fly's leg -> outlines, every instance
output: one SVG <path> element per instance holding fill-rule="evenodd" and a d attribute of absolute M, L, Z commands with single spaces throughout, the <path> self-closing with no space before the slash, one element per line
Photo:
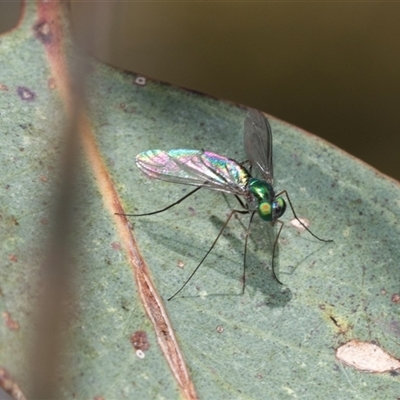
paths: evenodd
<path fill-rule="evenodd" d="M 198 187 L 187 194 L 181 198 L 177 201 L 164 208 L 163 209 L 147 213 L 139 214 L 129 214 L 115 213 L 115 215 L 128 216 L 132 216 L 136 217 L 141 216 L 147 216 L 156 214 L 161 213 L 177 205 L 187 198 L 192 195 L 196 192 L 202 188 L 202 186 L 200 186 Z"/>
<path fill-rule="evenodd" d="M 275 240 L 273 245 L 272 256 L 272 264 L 271 262 L 272 268 L 272 274 L 275 280 L 280 284 L 282 284 L 282 283 L 278 278 L 275 272 L 275 262 L 274 264 L 275 257 L 275 253 L 279 237 L 284 225 L 285 224 L 281 221 L 279 220 L 275 221 L 281 224 L 281 225 Z"/>
<path fill-rule="evenodd" d="M 169 298 L 168 297 L 168 301 L 172 300 L 175 296 L 179 294 L 191 279 L 200 267 L 206 258 L 212 250 L 226 227 L 234 214 L 238 213 L 242 214 L 246 214 L 250 212 L 247 210 L 232 210 L 223 226 L 220 231 L 218 235 L 207 252 L 191 274 L 181 287 L 174 295 Z"/>
<path fill-rule="evenodd" d="M 247 248 L 248 240 L 250 233 L 250 229 L 253 218 L 255 214 L 255 211 L 253 211 L 251 215 L 248 227 L 246 231 L 245 244 L 244 255 L 243 268 L 242 287 L 242 296 L 244 293 L 246 282 L 246 268 Z"/>
<path fill-rule="evenodd" d="M 333 240 L 331 239 L 323 239 L 314 234 L 297 216 L 297 214 L 296 214 L 289 196 L 286 190 L 284 190 L 279 193 L 275 196 L 277 197 L 281 196 L 283 193 L 286 196 L 293 214 L 295 218 L 311 235 L 318 240 L 324 242 L 333 242 Z M 279 222 L 283 223 L 280 221 L 279 221 Z"/>

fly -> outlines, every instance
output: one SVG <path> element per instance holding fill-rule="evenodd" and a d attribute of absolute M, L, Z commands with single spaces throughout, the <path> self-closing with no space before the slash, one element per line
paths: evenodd
<path fill-rule="evenodd" d="M 279 222 L 280 227 L 273 245 L 272 254 L 272 274 L 276 281 L 282 284 L 275 273 L 274 264 L 274 258 L 278 239 L 284 224 L 279 218 L 284 214 L 287 204 L 283 196 L 285 196 L 296 220 L 315 238 L 324 242 L 332 242 L 332 240 L 321 239 L 317 236 L 297 217 L 286 189 L 276 194 L 274 190 L 272 132 L 270 125 L 266 117 L 259 111 L 251 109 L 244 122 L 244 142 L 245 150 L 248 160 L 242 163 L 209 151 L 181 149 L 175 149 L 167 151 L 159 150 L 149 150 L 136 155 L 136 165 L 148 177 L 175 183 L 190 185 L 196 188 L 175 202 L 160 210 L 142 214 L 122 214 L 126 216 L 146 216 L 161 213 L 175 206 L 202 188 L 233 194 L 239 202 L 241 209 L 233 209 L 224 224 L 208 251 L 178 291 L 167 300 L 172 299 L 181 292 L 197 271 L 213 248 L 231 219 L 236 214 L 250 214 L 249 224 L 246 233 L 244 254 L 242 295 L 245 288 L 245 275 L 247 247 L 251 224 L 256 213 L 261 219 L 274 225 Z M 258 179 L 252 176 L 253 168 L 260 173 L 262 179 Z M 248 170 L 243 164 L 249 164 Z"/>

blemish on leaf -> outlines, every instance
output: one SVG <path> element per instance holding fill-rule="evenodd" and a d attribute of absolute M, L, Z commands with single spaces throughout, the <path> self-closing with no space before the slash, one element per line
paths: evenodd
<path fill-rule="evenodd" d="M 199 293 L 199 297 L 204 300 L 208 295 L 208 292 L 205 290 L 201 290 Z M 199 289 L 198 287 L 195 288 Z"/>
<path fill-rule="evenodd" d="M 392 294 L 391 298 L 392 302 L 396 304 L 400 304 L 400 295 L 399 293 L 396 293 Z"/>
<path fill-rule="evenodd" d="M 136 108 L 132 106 L 126 107 L 128 106 L 124 103 L 120 103 L 119 106 L 120 109 L 127 113 L 134 113 L 136 112 Z"/>
<path fill-rule="evenodd" d="M 358 370 L 365 372 L 380 373 L 394 371 L 400 369 L 400 361 L 393 357 L 378 346 L 369 342 L 364 342 L 356 340 L 352 340 L 339 347 L 336 351 L 336 356 L 339 361 Z"/>
<path fill-rule="evenodd" d="M 49 78 L 48 81 L 48 88 L 52 90 L 53 90 L 57 87 L 56 82 L 57 81 L 53 78 Z"/>
<path fill-rule="evenodd" d="M 19 324 L 16 320 L 12 319 L 11 314 L 8 312 L 3 312 L 2 315 L 8 329 L 13 330 L 18 330 L 19 328 Z"/>
<path fill-rule="evenodd" d="M 347 319 L 341 316 L 335 311 L 335 306 L 328 304 L 321 304 L 319 307 L 323 312 L 324 317 L 333 327 L 336 332 L 341 335 L 345 335 L 349 333 L 352 329 L 352 325 L 348 321 Z"/>
<path fill-rule="evenodd" d="M 26 398 L 17 384 L 13 379 L 9 373 L 5 368 L 0 368 L 0 387 L 6 392 L 14 399 L 22 400 L 26 400 Z"/>
<path fill-rule="evenodd" d="M 196 215 L 196 212 L 194 208 L 192 207 L 188 207 L 188 209 L 190 213 L 190 214 L 192 217 Z"/>
<path fill-rule="evenodd" d="M 142 350 L 138 349 L 137 351 L 136 349 L 135 355 L 136 353 L 137 357 L 142 359 L 145 358 L 145 354 Z"/>
<path fill-rule="evenodd" d="M 18 260 L 17 255 L 13 254 L 10 254 L 9 256 L 9 260 L 15 262 L 19 261 Z"/>
<path fill-rule="evenodd" d="M 34 29 L 36 36 L 43 44 L 47 44 L 51 43 L 53 34 L 51 32 L 50 25 L 45 21 L 36 24 L 33 29 Z"/>
<path fill-rule="evenodd" d="M 0 83 L 0 90 L 3 91 L 8 91 L 9 89 L 7 85 L 3 84 Z"/>
<path fill-rule="evenodd" d="M 15 216 L 10 216 L 7 221 L 7 224 L 10 226 L 19 226 L 19 223 Z"/>
<path fill-rule="evenodd" d="M 131 335 L 130 340 L 131 343 L 135 349 L 136 350 L 146 351 L 149 349 L 150 345 L 148 341 L 147 333 L 144 331 L 137 331 Z"/>
<path fill-rule="evenodd" d="M 389 325 L 390 329 L 396 336 L 400 336 L 400 322 L 397 320 L 392 320 Z"/>
<path fill-rule="evenodd" d="M 216 331 L 219 333 L 223 333 L 224 329 L 224 327 L 220 325 L 219 324 L 216 328 Z"/>
<path fill-rule="evenodd" d="M 36 96 L 34 92 L 27 88 L 22 86 L 21 86 L 17 88 L 17 93 L 21 100 L 28 101 L 32 101 L 34 100 Z"/>
<path fill-rule="evenodd" d="M 339 325 L 336 319 L 332 316 L 330 316 L 330 318 L 334 324 L 338 327 Z"/>
<path fill-rule="evenodd" d="M 310 224 L 309 220 L 305 218 L 299 218 L 299 220 L 296 219 L 292 219 L 290 222 L 291 225 L 295 228 L 300 231 L 305 231 L 305 227 L 307 227 L 308 228 Z"/>
<path fill-rule="evenodd" d="M 293 396 L 295 393 L 295 391 L 291 388 L 287 386 L 284 386 L 283 389 L 289 394 L 287 395 Z"/>
<path fill-rule="evenodd" d="M 177 264 L 178 267 L 183 269 L 185 264 L 184 263 L 183 261 L 179 260 L 178 259 Z"/>
<path fill-rule="evenodd" d="M 117 250 L 117 251 L 121 250 L 121 244 L 119 242 L 115 241 L 116 242 L 112 242 L 111 245 L 113 250 Z"/>
<path fill-rule="evenodd" d="M 351 230 L 349 227 L 346 227 L 343 231 L 342 233 L 345 238 L 346 236 L 346 238 L 350 236 Z"/>
<path fill-rule="evenodd" d="M 145 86 L 147 82 L 147 79 L 145 77 L 139 76 L 135 79 L 134 83 L 139 86 Z"/>
<path fill-rule="evenodd" d="M 43 175 L 41 175 L 40 178 L 41 181 L 45 183 L 45 182 L 49 181 L 48 180 L 47 176 Z"/>

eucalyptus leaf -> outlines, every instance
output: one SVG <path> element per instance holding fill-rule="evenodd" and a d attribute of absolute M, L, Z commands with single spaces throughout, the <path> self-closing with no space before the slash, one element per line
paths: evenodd
<path fill-rule="evenodd" d="M 269 116 L 273 134 L 275 190 L 287 190 L 299 217 L 307 220 L 313 233 L 335 242 L 323 244 L 295 225 L 289 208 L 281 219 L 285 224 L 280 238 L 277 271 L 282 286 L 271 276 L 271 251 L 275 228 L 255 217 L 249 242 L 246 288 L 241 296 L 244 241 L 248 215 L 232 221 L 211 254 L 181 294 L 168 303 L 166 299 L 176 292 L 206 253 L 232 209 L 238 206 L 235 198 L 203 189 L 163 214 L 130 219 L 140 249 L 165 304 L 200 399 L 250 399 L 273 398 L 385 399 L 398 397 L 399 377 L 395 374 L 369 374 L 344 366 L 335 359 L 335 348 L 352 339 L 374 342 L 399 359 L 400 313 L 396 294 L 400 293 L 399 245 L 400 185 L 340 150 L 298 128 Z M 21 27 L 0 38 L 1 179 L 0 244 L 2 264 L 0 285 L 3 322 L 0 326 L 0 366 L 7 369 L 25 393 L 30 391 L 26 354 L 31 343 L 33 306 L 40 290 L 39 269 L 52 222 L 52 201 L 59 185 L 56 174 L 60 150 L 61 103 L 57 88 L 52 88 L 43 48 L 31 29 L 35 19 L 35 7 L 29 6 Z M 179 388 L 158 345 L 153 328 L 143 308 L 113 217 L 106 208 L 85 153 L 76 194 L 75 259 L 78 270 L 75 282 L 76 300 L 65 336 L 68 347 L 60 387 L 64 398 L 179 398 Z M 98 146 L 127 213 L 146 213 L 165 207 L 189 192 L 190 187 L 149 179 L 134 166 L 135 155 L 149 149 L 206 149 L 242 162 L 246 159 L 243 143 L 243 124 L 248 109 L 122 71 L 92 61 L 87 91 L 91 122 Z M 129 338 L 138 330 L 146 333 L 150 347 L 139 357 Z"/>

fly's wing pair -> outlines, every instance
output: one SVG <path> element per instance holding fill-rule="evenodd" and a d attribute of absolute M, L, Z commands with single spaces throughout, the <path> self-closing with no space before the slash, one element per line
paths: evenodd
<path fill-rule="evenodd" d="M 252 167 L 257 167 L 261 172 L 262 178 L 273 187 L 273 160 L 272 137 L 272 131 L 268 121 L 264 114 L 257 110 L 251 109 L 244 123 L 244 145 L 246 154 Z"/>
<path fill-rule="evenodd" d="M 210 189 L 243 196 L 247 195 L 247 184 L 250 177 L 246 169 L 236 161 L 214 153 L 205 151 L 181 149 L 175 149 L 170 151 L 156 150 L 150 150 L 139 154 L 136 158 L 136 164 L 141 171 L 150 177 L 170 182 L 203 187 Z M 264 180 L 272 185 L 273 181 L 272 150 L 272 135 L 270 126 L 266 118 L 261 112 L 251 109 L 244 123 L 244 134 L 245 150 L 251 166 L 259 168 Z"/>
<path fill-rule="evenodd" d="M 151 178 L 159 179 L 170 182 L 203 187 L 215 190 L 243 196 L 246 192 L 246 186 L 248 179 L 248 173 L 245 168 L 235 161 L 214 153 L 205 151 L 182 149 L 174 149 L 169 151 L 157 150 L 151 150 L 141 153 L 136 156 L 136 164 L 141 171 Z"/>

